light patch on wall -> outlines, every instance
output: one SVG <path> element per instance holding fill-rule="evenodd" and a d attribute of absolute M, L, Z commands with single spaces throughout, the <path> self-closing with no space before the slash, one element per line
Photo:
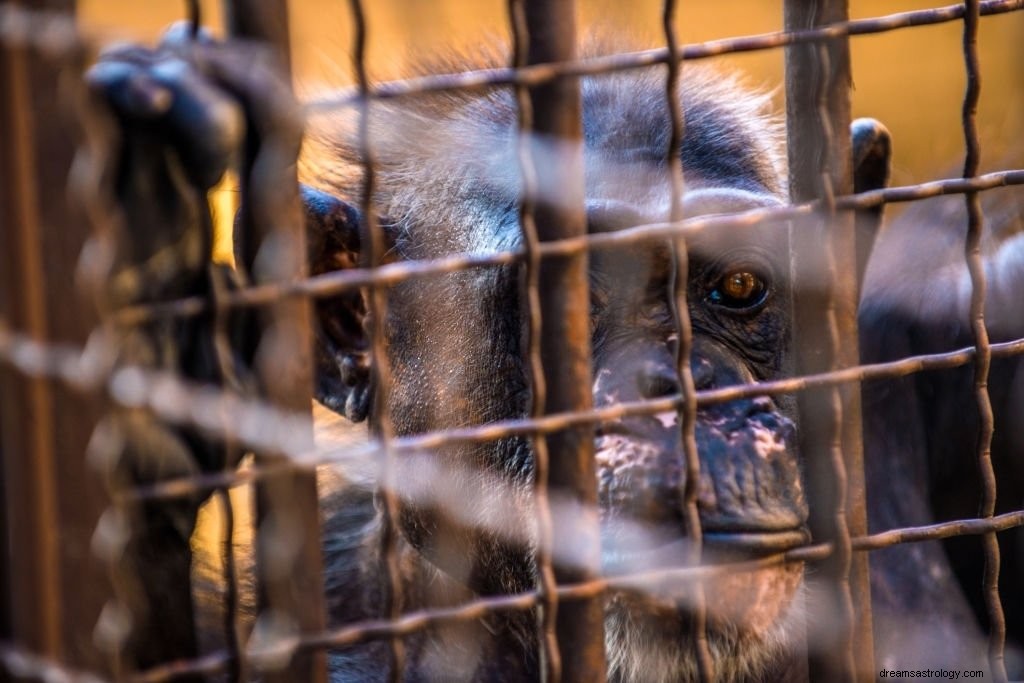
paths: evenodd
<path fill-rule="evenodd" d="M 208 198 L 213 218 L 214 230 L 213 261 L 234 266 L 233 243 L 232 237 L 234 217 L 237 210 L 239 201 L 238 182 L 237 176 L 233 171 L 229 171 L 209 193 Z"/>

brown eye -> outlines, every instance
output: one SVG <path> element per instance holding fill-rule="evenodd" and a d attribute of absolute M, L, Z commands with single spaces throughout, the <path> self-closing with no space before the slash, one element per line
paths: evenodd
<path fill-rule="evenodd" d="M 714 304 L 733 309 L 740 310 L 749 309 L 759 305 L 765 300 L 768 288 L 767 284 L 763 278 L 756 273 L 746 270 L 735 270 L 727 273 L 720 279 L 710 293 L 708 298 Z"/>

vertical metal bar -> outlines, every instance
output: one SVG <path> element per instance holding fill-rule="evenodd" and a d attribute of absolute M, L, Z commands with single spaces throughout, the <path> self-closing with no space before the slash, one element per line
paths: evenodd
<path fill-rule="evenodd" d="M 371 287 L 368 308 L 371 324 L 370 352 L 374 391 L 373 426 L 381 446 L 382 459 L 380 477 L 380 491 L 383 503 L 381 545 L 387 580 L 382 613 L 393 620 L 400 616 L 402 608 L 402 586 L 397 545 L 398 539 L 399 503 L 395 490 L 395 455 L 390 445 L 395 434 L 388 405 L 391 382 L 391 370 L 385 343 L 385 321 L 387 313 L 387 287 L 378 285 Z M 368 32 L 361 0 L 349 0 L 355 29 L 353 59 L 361 99 L 359 117 L 360 152 L 363 163 L 363 191 L 361 202 L 364 223 L 361 232 L 361 242 L 364 246 L 362 261 L 365 267 L 376 267 L 382 264 L 386 250 L 385 235 L 375 213 L 373 202 L 376 183 L 375 157 L 370 132 L 371 101 L 366 59 Z M 391 637 L 390 642 L 391 661 L 390 680 L 397 683 L 403 680 L 406 656 L 404 642 L 398 637 Z"/>
<path fill-rule="evenodd" d="M 105 673 L 108 664 L 93 643 L 93 631 L 102 607 L 112 594 L 105 566 L 91 555 L 90 537 L 108 500 L 103 484 L 83 456 L 104 401 L 84 399 L 73 391 L 42 379 L 21 376 L 9 370 L 0 370 L 0 449 L 8 556 L 8 584 L 0 588 L 7 591 L 9 634 L 14 642 L 81 668 Z M 88 221 L 65 200 L 65 187 L 72 160 L 73 128 L 67 125 L 60 89 L 65 76 L 77 77 L 82 64 L 74 50 L 68 60 L 56 65 L 31 49 L 0 45 L 0 243 L 0 318 L 40 342 L 59 341 L 83 345 L 96 320 L 91 307 L 72 304 L 81 299 L 73 276 L 82 246 L 88 235 Z M 33 8 L 74 13 L 73 0 L 49 0 L 31 3 Z"/>
<path fill-rule="evenodd" d="M 256 489 L 257 523 L 257 561 L 261 613 L 290 622 L 301 633 L 315 633 L 325 628 L 319 507 L 315 471 L 286 471 L 263 479 Z M 262 197 L 260 204 L 280 209 L 280 215 L 258 216 L 243 204 L 240 214 L 242 244 L 236 249 L 242 265 L 257 283 L 294 280 L 306 276 L 305 232 L 295 168 L 283 172 L 271 188 L 265 178 L 258 191 L 280 194 L 274 202 Z M 275 302 L 258 323 L 262 348 L 257 355 L 257 371 L 265 395 L 274 405 L 296 412 L 310 412 L 312 391 L 312 347 L 310 307 L 308 300 L 294 299 Z M 289 39 L 286 0 L 229 0 L 226 5 L 229 25 L 233 36 L 259 40 L 273 46 L 286 67 L 289 63 Z M 267 681 L 326 681 L 326 654 L 320 650 L 296 652 L 286 669 L 265 673 Z M 276 454 L 257 454 L 257 461 L 269 465 L 283 457 Z M 249 178 L 241 178 L 243 202 L 247 196 Z M 250 149 L 243 168 L 250 168 L 254 150 Z M 275 249 L 273 258 L 259 255 L 264 249 Z M 312 447 L 312 433 L 307 436 Z"/>
<path fill-rule="evenodd" d="M 288 5 L 286 0 L 226 0 L 225 5 L 225 24 L 230 35 L 240 37 L 258 40 L 276 48 L 284 66 L 290 71 L 291 63 Z"/>
<path fill-rule="evenodd" d="M 547 399 L 547 390 L 540 350 L 542 326 L 539 282 L 541 263 L 535 213 L 535 200 L 538 188 L 537 173 L 530 152 L 534 117 L 528 88 L 519 84 L 515 88 L 518 116 L 518 132 L 517 151 L 522 183 L 519 217 L 526 257 L 522 296 L 525 303 L 527 334 L 526 358 L 529 365 L 529 381 L 532 394 L 530 416 L 536 418 L 542 416 Z M 555 682 L 561 679 L 562 666 L 556 628 L 558 605 L 556 590 L 557 583 L 552 562 L 552 520 L 548 494 L 550 459 L 546 435 L 534 434 L 531 439 L 534 453 L 534 495 L 536 507 L 538 537 L 536 558 L 542 604 L 539 624 L 542 661 L 547 681 Z M 523 0 L 509 0 L 509 13 L 513 42 L 512 67 L 521 68 L 528 64 L 529 34 Z"/>
<path fill-rule="evenodd" d="M 549 259 L 541 263 L 537 284 L 543 329 L 540 342 L 540 354 L 546 390 L 543 412 L 579 411 L 592 407 L 587 254 L 583 254 Z M 541 242 L 583 235 L 587 229 L 584 207 L 582 112 L 579 79 L 566 77 L 531 89 L 530 98 L 534 118 L 532 154 L 538 187 L 557 188 L 558 203 L 538 197 L 534 212 L 538 238 Z M 593 451 L 593 427 L 568 429 L 548 436 L 550 491 L 579 503 L 579 517 L 563 516 L 552 521 L 551 547 L 574 547 L 582 549 L 575 568 L 555 563 L 555 579 L 561 584 L 594 578 L 600 570 L 600 545 L 596 506 L 596 478 Z M 559 604 L 556 625 L 563 679 L 601 683 L 605 678 L 602 597 Z M 527 0 L 525 7 L 525 24 L 529 37 L 527 61 L 531 64 L 567 61 L 576 58 L 576 3 L 571 0 Z"/>
<path fill-rule="evenodd" d="M 980 199 L 977 192 L 967 192 L 965 198 L 968 220 L 964 254 L 971 282 L 970 319 L 976 347 L 974 374 L 975 396 L 980 420 L 977 453 L 979 475 L 984 487 L 979 515 L 989 519 L 995 513 L 997 486 L 991 456 L 991 449 L 994 430 L 994 416 L 988 388 L 988 379 L 991 362 L 990 342 L 984 318 L 987 284 L 981 252 L 983 217 Z M 963 51 L 967 82 L 962 109 L 962 125 L 966 149 L 963 177 L 967 178 L 977 176 L 980 160 L 980 145 L 977 132 L 976 117 L 981 85 L 980 67 L 977 48 L 977 37 L 980 8 L 979 0 L 965 0 Z M 983 535 L 985 562 L 983 577 L 984 598 L 989 620 L 988 656 L 994 678 L 1001 683 L 1007 680 L 1004 656 L 1006 629 L 1004 614 L 998 588 L 1001 557 L 996 533 Z"/>
<path fill-rule="evenodd" d="M 696 389 L 691 366 L 693 331 L 687 302 L 688 252 L 685 237 L 671 239 L 672 276 L 670 284 L 672 311 L 677 334 L 676 369 L 684 402 L 679 408 L 681 441 L 685 455 L 686 472 L 682 503 L 687 536 L 690 540 L 690 565 L 699 565 L 702 559 L 703 537 L 698 507 L 698 491 L 700 464 L 695 432 L 697 416 Z M 675 222 L 683 220 L 684 179 L 681 156 L 681 149 L 685 120 L 680 94 L 681 54 L 675 27 L 677 4 L 675 0 L 664 0 L 662 16 L 662 26 L 669 55 L 665 91 L 670 127 L 666 163 L 671 183 L 670 213 L 668 221 Z M 707 637 L 706 589 L 701 581 L 694 584 L 692 645 L 696 657 L 699 680 L 706 683 L 714 680 L 714 667 Z"/>
<path fill-rule="evenodd" d="M 848 40 L 844 38 L 817 45 L 789 46 L 786 51 L 787 126 L 791 201 L 824 200 L 825 210 L 813 220 L 796 222 L 790 235 L 794 284 L 794 369 L 799 375 L 857 364 L 859 356 L 857 345 L 857 274 L 853 216 L 834 213 L 833 196 L 852 192 L 852 167 L 849 137 L 850 112 L 849 91 L 851 82 Z M 873 660 L 867 556 L 852 556 L 849 535 L 867 532 L 859 386 L 803 392 L 798 398 L 800 452 L 804 454 L 811 505 L 811 531 L 817 539 L 833 541 L 835 550 L 817 584 L 824 591 L 821 615 L 827 615 L 832 624 L 813 624 L 816 638 L 810 645 L 810 676 L 816 680 L 873 680 Z M 786 0 L 785 29 L 797 30 L 848 19 L 847 0 Z"/>
<path fill-rule="evenodd" d="M 0 426 L 6 517 L 12 523 L 8 530 L 12 547 L 20 549 L 11 566 L 11 620 L 15 639 L 38 652 L 55 658 L 60 654 L 61 595 L 58 538 L 52 531 L 59 528 L 57 504 L 53 401 L 50 383 L 43 378 L 19 377 L 14 369 L 3 370 L 3 421 Z M 2 171 L 3 245 L 1 252 L 4 286 L 0 288 L 0 313 L 11 324 L 39 342 L 50 338 L 46 318 L 46 287 L 43 264 L 35 150 L 33 143 L 33 118 L 27 49 L 0 46 L 0 87 L 3 91 L 0 123 L 6 139 L 0 149 Z"/>

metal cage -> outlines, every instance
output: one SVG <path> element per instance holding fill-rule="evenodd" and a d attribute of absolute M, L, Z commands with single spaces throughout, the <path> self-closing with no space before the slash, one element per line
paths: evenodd
<path fill-rule="evenodd" d="M 811 680 L 871 680 L 874 675 L 867 551 L 909 542 L 973 533 L 984 537 L 991 668 L 998 681 L 1005 678 L 996 532 L 1024 525 L 1024 510 L 995 516 L 996 484 L 989 453 L 994 428 L 986 380 L 992 359 L 1024 354 L 1024 339 L 990 344 L 984 323 L 985 277 L 978 249 L 983 224 L 979 192 L 1024 182 L 1024 169 L 979 175 L 977 27 L 982 16 L 1024 10 L 1022 0 L 982 0 L 853 21 L 838 0 L 786 0 L 784 31 L 681 46 L 674 33 L 675 0 L 663 3 L 664 48 L 578 59 L 574 3 L 561 0 L 508 0 L 513 49 L 507 68 L 373 83 L 366 73 L 367 25 L 360 0 L 351 0 L 357 88 L 306 104 L 308 112 L 356 106 L 362 121 L 369 256 L 359 268 L 309 278 L 300 258 L 282 258 L 286 266 L 232 289 L 213 287 L 209 296 L 154 302 L 114 310 L 84 305 L 66 314 L 59 304 L 106 287 L 105 263 L 118 214 L 98 189 L 106 162 L 100 151 L 107 132 L 86 106 L 79 75 L 98 45 L 74 23 L 74 0 L 0 3 L 0 216 L 0 363 L 4 560 L 0 565 L 0 658 L 8 678 L 56 681 L 102 680 L 165 681 L 225 674 L 239 680 L 258 670 L 269 681 L 326 681 L 325 651 L 375 639 L 389 639 L 394 671 L 403 669 L 402 637 L 442 621 L 470 620 L 496 610 L 536 610 L 546 680 L 601 681 L 605 675 L 601 596 L 618 581 L 591 570 L 558 566 L 550 549 L 568 538 L 597 538 L 596 526 L 551 514 L 548 490 L 592 504 L 596 499 L 591 431 L 597 423 L 626 415 L 680 411 L 690 482 L 699 469 L 693 432 L 696 409 L 746 396 L 796 394 L 801 419 L 801 451 L 829 454 L 808 464 L 814 544 L 759 560 L 761 566 L 812 560 L 843 624 L 827 654 L 813 653 L 806 669 Z M 506 87 L 515 90 L 520 129 L 577 141 L 581 136 L 578 77 L 648 67 L 663 68 L 672 126 L 666 160 L 678 160 L 684 122 L 674 99 L 686 62 L 728 53 L 785 48 L 790 206 L 684 220 L 679 206 L 686 183 L 676 162 L 671 221 L 588 237 L 583 213 L 581 161 L 570 152 L 556 164 L 539 164 L 525 144 L 519 155 L 525 194 L 520 208 L 523 248 L 514 251 L 386 265 L 373 203 L 374 175 L 370 102 L 449 90 Z M 374 321 L 384 320 L 386 286 L 405 279 L 513 263 L 524 264 L 529 328 L 526 354 L 534 405 L 528 417 L 411 437 L 395 436 L 386 416 L 373 443 L 357 447 L 381 459 L 389 620 L 326 629 L 314 466 L 332 458 L 312 448 L 309 396 L 311 364 L 308 332 L 289 336 L 290 370 L 252 359 L 260 386 L 255 394 L 239 393 L 228 379 L 212 384 L 142 363 L 117 363 L 109 345 L 112 333 L 178 319 L 210 319 L 216 344 L 227 344 L 220 324 L 236 310 L 255 311 L 252 338 L 307 327 L 311 300 L 369 286 Z M 796 307 L 794 377 L 752 385 L 697 391 L 689 371 L 690 331 L 684 286 L 674 288 L 681 395 L 596 409 L 591 403 L 586 268 L 588 249 L 668 239 L 676 263 L 686 258 L 686 236 L 724 223 L 752 227 L 767 217 L 785 219 L 823 246 L 832 285 Z M 538 586 L 528 593 L 477 599 L 455 608 L 402 613 L 394 530 L 398 506 L 390 482 L 398 454 L 448 443 L 480 443 L 513 435 L 529 437 L 536 453 L 536 505 L 539 517 Z M 228 486 L 255 481 L 258 513 L 257 562 L 260 609 L 289 617 L 296 629 L 286 639 L 260 646 L 283 654 L 274 666 L 251 656 L 232 625 L 226 647 L 212 654 L 158 661 L 139 670 L 127 663 L 125 648 L 156 648 L 164 629 L 190 629 L 188 624 L 148 624 L 129 618 L 136 589 L 118 558 L 140 507 L 214 491 L 225 500 Z M 962 22 L 966 83 L 962 122 L 967 155 L 962 178 L 854 194 L 846 133 L 850 123 L 850 37 L 953 21 Z M 859 397 L 859 382 L 973 364 L 981 428 L 976 459 L 985 491 L 978 518 L 867 535 Z M 853 211 L 956 193 L 966 201 L 973 348 L 859 366 L 856 321 L 858 289 Z M 199 473 L 129 489 L 104 479 L 97 464 L 112 447 L 109 414 L 141 410 L 155 423 L 217 434 L 234 453 L 256 452 L 253 466 Z M 305 253 L 297 195 L 284 193 L 271 216 L 243 208 L 239 267 L 250 272 L 266 239 L 293 256 Z M 232 0 L 229 24 L 233 35 L 269 42 L 287 61 L 288 27 L 285 0 Z M 705 577 L 731 568 L 700 566 L 701 534 L 694 484 L 684 491 L 686 530 L 696 542 L 691 566 L 670 570 L 673 576 Z M 260 552 L 297 528 L 303 541 L 275 571 Z M 703 680 L 714 680 L 700 599 L 694 641 Z M 378 384 L 387 392 L 389 374 L 378 321 L 371 350 Z M 533 201 L 537 186 L 560 186 L 571 200 L 556 208 Z M 793 247 L 794 276 L 821 253 Z M 43 192 L 67 186 L 74 201 L 43 201 Z M 233 625 L 237 607 L 233 589 L 226 619 Z M 267 181 L 242 173 L 241 184 L 258 184 Z"/>

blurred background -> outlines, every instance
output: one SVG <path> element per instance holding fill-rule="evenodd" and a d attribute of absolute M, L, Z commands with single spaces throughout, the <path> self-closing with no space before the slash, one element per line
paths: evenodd
<path fill-rule="evenodd" d="M 952 22 L 853 38 L 853 116 L 874 116 L 891 129 L 894 140 L 894 184 L 907 184 L 956 173 L 964 154 L 959 112 L 965 83 L 961 44 L 961 22 Z M 374 78 L 398 78 L 416 57 L 487 41 L 508 44 L 505 0 L 375 0 L 365 3 L 370 34 L 371 67 Z M 983 145 L 982 170 L 1004 168 L 1007 155 L 1020 151 L 1024 114 L 1024 12 L 982 18 L 979 43 L 983 77 L 978 123 Z M 307 95 L 352 83 L 350 60 L 351 23 L 347 2 L 340 0 L 293 0 L 290 4 L 294 67 L 300 92 Z M 686 43 L 779 30 L 782 25 L 782 0 L 682 0 L 678 20 L 679 38 Z M 82 20 L 117 37 L 152 41 L 167 24 L 185 17 L 183 0 L 80 0 Z M 579 0 L 581 33 L 613 34 L 638 49 L 661 45 L 660 0 Z M 751 84 L 774 93 L 780 112 L 784 106 L 782 49 L 709 59 L 723 69 L 745 72 Z M 851 16 L 861 18 L 942 5 L 944 0 L 851 0 Z M 223 25 L 219 0 L 203 0 L 204 21 L 217 33 Z"/>

